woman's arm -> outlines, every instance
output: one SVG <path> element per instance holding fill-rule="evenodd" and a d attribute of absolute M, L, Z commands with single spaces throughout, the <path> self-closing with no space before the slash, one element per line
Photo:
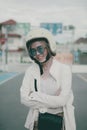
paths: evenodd
<path fill-rule="evenodd" d="M 34 80 L 33 82 L 34 79 L 31 73 L 29 72 L 31 72 L 30 69 L 28 69 L 25 74 L 24 78 L 23 79 L 22 85 L 20 89 L 20 96 L 21 104 L 25 104 L 24 105 L 29 107 L 32 108 L 37 108 L 44 107 L 44 106 L 41 102 L 32 100 L 31 99 L 30 97 L 31 93 L 35 91 L 33 87 L 34 85 Z"/>
<path fill-rule="evenodd" d="M 65 66 L 62 70 L 61 75 L 61 91 L 58 97 L 58 95 L 56 96 L 52 96 L 39 92 L 35 92 L 30 95 L 30 99 L 31 98 L 33 97 L 34 98 L 30 100 L 38 101 L 44 104 L 49 108 L 55 108 L 65 106 L 65 105 L 70 98 L 71 94 L 71 89 L 72 77 L 71 68 L 69 66 Z"/>

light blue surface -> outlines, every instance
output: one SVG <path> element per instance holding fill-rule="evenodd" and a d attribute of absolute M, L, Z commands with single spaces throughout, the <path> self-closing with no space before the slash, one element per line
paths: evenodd
<path fill-rule="evenodd" d="M 17 75 L 19 73 L 15 72 L 11 72 L 7 73 L 1 73 L 0 76 L 0 83 L 9 79 Z"/>

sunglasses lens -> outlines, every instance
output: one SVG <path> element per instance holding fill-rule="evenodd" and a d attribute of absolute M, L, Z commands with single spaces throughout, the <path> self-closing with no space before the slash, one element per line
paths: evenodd
<path fill-rule="evenodd" d="M 43 54 L 44 53 L 44 49 L 46 49 L 42 46 L 38 46 L 37 48 L 31 48 L 29 52 L 31 56 L 34 56 L 32 57 L 36 56 L 37 52 L 40 54 Z"/>
<path fill-rule="evenodd" d="M 40 46 L 38 48 L 37 46 L 37 51 L 41 54 L 45 53 L 44 52 L 44 47 Z"/>
<path fill-rule="evenodd" d="M 30 52 L 30 55 L 34 57 L 36 54 L 36 49 L 30 49 L 29 54 Z"/>

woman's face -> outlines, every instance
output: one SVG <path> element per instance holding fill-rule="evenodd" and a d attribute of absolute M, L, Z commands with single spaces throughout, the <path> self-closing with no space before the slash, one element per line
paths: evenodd
<path fill-rule="evenodd" d="M 45 61 L 48 53 L 45 42 L 43 41 L 37 41 L 33 43 L 32 43 L 30 51 L 30 54 L 37 60 L 42 63 L 43 62 Z"/>

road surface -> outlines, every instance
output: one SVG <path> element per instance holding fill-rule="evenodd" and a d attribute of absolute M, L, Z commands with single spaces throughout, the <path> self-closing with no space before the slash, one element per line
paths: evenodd
<path fill-rule="evenodd" d="M 24 123 L 28 112 L 28 108 L 20 103 L 20 92 L 19 92 L 22 81 L 24 74 L 25 73 L 20 73 L 22 74 L 18 74 L 12 78 L 11 78 L 8 80 L 3 81 L 0 85 L 0 130 L 26 130 L 28 129 L 24 128 Z M 87 130 L 87 74 L 73 74 L 73 78 L 72 85 L 74 96 L 75 114 L 77 129 L 78 130 Z"/>

